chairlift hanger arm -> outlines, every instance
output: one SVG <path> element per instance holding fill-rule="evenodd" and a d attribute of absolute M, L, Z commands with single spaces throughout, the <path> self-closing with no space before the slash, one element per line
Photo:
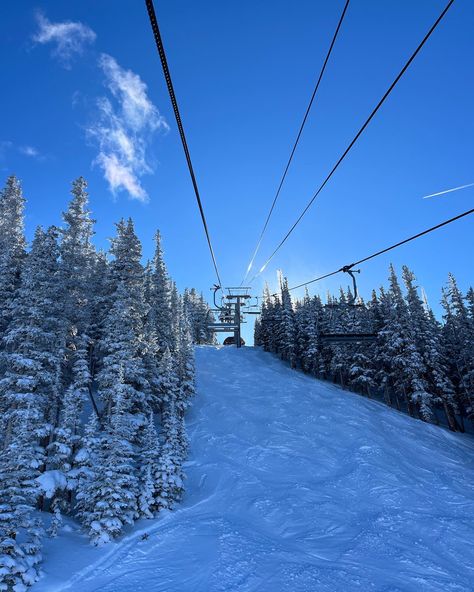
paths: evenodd
<path fill-rule="evenodd" d="M 222 290 L 221 286 L 214 284 L 213 288 L 211 288 L 213 291 L 213 301 L 216 308 L 216 309 L 223 310 L 224 310 L 224 308 L 216 303 L 216 297 L 217 291 Z"/>
<path fill-rule="evenodd" d="M 353 284 L 353 294 L 351 298 L 349 299 L 348 304 L 353 305 L 356 301 L 358 297 L 358 292 L 356 280 L 355 273 L 360 273 L 360 270 L 352 270 L 350 267 L 346 266 L 343 270 L 344 272 L 349 274 L 351 276 Z"/>

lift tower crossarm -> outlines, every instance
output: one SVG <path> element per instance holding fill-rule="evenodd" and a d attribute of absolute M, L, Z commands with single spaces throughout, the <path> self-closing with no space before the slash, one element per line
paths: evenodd
<path fill-rule="evenodd" d="M 213 312 L 221 312 L 226 311 L 226 318 L 221 317 L 221 323 L 210 323 L 207 327 L 214 332 L 232 332 L 234 335 L 234 342 L 237 348 L 241 348 L 241 325 L 243 321 L 242 316 L 245 314 L 255 314 L 257 313 L 245 310 L 248 306 L 247 301 L 253 297 L 248 293 L 251 287 L 230 287 L 222 288 L 216 285 L 213 289 L 215 298 L 216 292 L 220 289 L 227 292 L 223 297 L 227 302 L 225 306 L 219 307 Z"/>

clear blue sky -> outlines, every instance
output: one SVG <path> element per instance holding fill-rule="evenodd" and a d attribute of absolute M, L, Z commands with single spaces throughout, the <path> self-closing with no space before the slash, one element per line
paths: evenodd
<path fill-rule="evenodd" d="M 133 216 L 147 257 L 152 253 L 152 236 L 159 227 L 164 237 L 167 266 L 180 287 L 195 286 L 206 294 L 215 280 L 175 124 L 143 1 L 68 1 L 1 3 L 2 109 L 0 126 L 0 167 L 3 177 L 15 172 L 22 180 L 28 201 L 27 230 L 31 238 L 35 224 L 60 223 L 60 213 L 67 204 L 70 180 L 83 174 L 89 182 L 91 205 L 97 220 L 97 245 L 105 247 L 120 216 Z M 224 284 L 240 283 L 266 214 L 343 5 L 343 1 L 204 2 L 156 1 L 156 7 L 190 148 Z M 287 244 L 273 260 L 264 276 L 275 287 L 276 269 L 281 267 L 292 285 L 333 269 L 472 207 L 474 187 L 437 197 L 422 200 L 423 195 L 474 182 L 474 3 L 458 0 Z M 439 0 L 353 0 L 261 251 L 257 264 L 270 254 L 446 3 Z M 473 282 L 472 265 L 474 219 L 466 219 L 364 266 L 360 281 L 362 293 L 385 282 L 390 261 L 398 266 L 407 262 L 437 310 L 441 286 L 451 270 L 463 289 Z M 146 106 L 151 116 L 130 125 L 120 107 L 119 80 L 146 84 Z M 115 173 L 115 196 L 100 164 L 120 149 L 123 162 L 131 175 L 120 185 L 123 168 Z M 338 288 L 340 277 L 316 287 L 321 291 Z M 110 140 L 110 130 L 124 132 L 122 144 Z M 128 149 L 134 149 L 131 159 L 123 161 Z M 255 282 L 259 293 L 263 281 Z"/>

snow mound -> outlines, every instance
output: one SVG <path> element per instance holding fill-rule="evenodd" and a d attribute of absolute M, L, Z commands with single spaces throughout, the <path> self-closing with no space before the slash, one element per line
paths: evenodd
<path fill-rule="evenodd" d="M 354 590 L 388 592 L 466 592 L 472 590 L 474 558 L 474 489 L 473 439 L 422 423 L 374 402 L 290 370 L 274 357 L 254 348 L 198 347 L 196 352 L 198 393 L 188 419 L 191 447 L 185 501 L 176 511 L 163 513 L 157 520 L 141 521 L 133 532 L 117 542 L 100 549 L 91 548 L 77 531 L 65 532 L 45 546 L 44 578 L 33 587 L 33 592 L 93 592 L 221 592 L 345 592 Z"/>
<path fill-rule="evenodd" d="M 66 489 L 67 483 L 67 479 L 61 471 L 57 470 L 47 470 L 35 479 L 39 484 L 39 486 L 45 497 L 49 499 L 53 497 L 56 491 L 60 491 Z"/>

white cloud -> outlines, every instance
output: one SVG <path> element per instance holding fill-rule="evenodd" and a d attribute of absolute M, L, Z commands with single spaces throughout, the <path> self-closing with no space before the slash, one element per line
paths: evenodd
<path fill-rule="evenodd" d="M 75 55 L 79 55 L 83 52 L 86 45 L 94 42 L 96 38 L 96 34 L 92 29 L 80 22 L 75 22 L 69 21 L 54 23 L 50 21 L 42 14 L 38 12 L 37 19 L 39 30 L 32 38 L 36 43 L 43 44 L 53 43 L 52 55 L 58 58 L 65 67 L 69 67 L 71 60 Z"/>
<path fill-rule="evenodd" d="M 15 153 L 19 153 L 25 156 L 41 161 L 45 160 L 48 157 L 42 154 L 41 154 L 39 150 L 33 146 L 29 145 L 17 145 L 10 141 L 0 141 L 0 160 L 6 157 L 7 152 L 12 151 Z"/>
<path fill-rule="evenodd" d="M 32 146 L 28 145 L 23 146 L 19 147 L 19 150 L 23 155 L 31 157 L 36 158 L 40 156 L 40 154 L 38 150 Z"/>
<path fill-rule="evenodd" d="M 101 97 L 98 101 L 98 119 L 87 130 L 90 137 L 96 142 L 99 152 L 95 161 L 101 168 L 112 192 L 127 191 L 132 198 L 147 202 L 148 197 L 141 184 L 140 178 L 143 174 L 152 172 L 146 158 L 146 151 L 154 131 L 169 129 L 168 125 L 148 96 L 146 84 L 132 71 L 121 68 L 114 58 L 103 53 L 99 60 L 99 65 L 104 74 L 106 87 L 110 93 L 108 97 Z"/>
<path fill-rule="evenodd" d="M 131 71 L 122 69 L 118 64 L 114 58 L 106 54 L 102 54 L 99 60 L 99 65 L 102 69 L 106 77 L 107 84 L 114 97 L 120 102 L 123 117 L 131 129 L 138 130 L 148 127 L 152 130 L 164 127 L 168 127 L 164 119 L 150 100 L 147 95 L 147 86 L 138 75 Z"/>
<path fill-rule="evenodd" d="M 114 194 L 118 190 L 125 190 L 134 198 L 144 202 L 148 201 L 148 197 L 139 180 L 136 174 L 130 166 L 121 161 L 117 155 L 112 153 L 108 154 L 101 152 L 95 161 L 103 168 L 105 178 Z"/>

